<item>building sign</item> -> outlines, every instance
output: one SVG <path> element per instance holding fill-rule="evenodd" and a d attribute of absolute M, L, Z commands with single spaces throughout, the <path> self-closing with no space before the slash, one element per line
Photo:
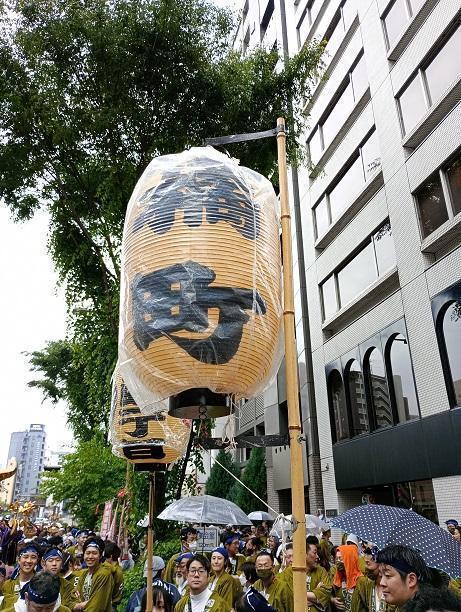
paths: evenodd
<path fill-rule="evenodd" d="M 198 530 L 197 539 L 197 551 L 211 551 L 219 546 L 219 531 L 217 527 L 210 527 L 206 528 L 201 527 L 197 528 L 197 532 Z"/>

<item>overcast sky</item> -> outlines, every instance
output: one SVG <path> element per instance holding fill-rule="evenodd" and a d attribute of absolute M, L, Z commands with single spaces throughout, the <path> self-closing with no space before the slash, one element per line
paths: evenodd
<path fill-rule="evenodd" d="M 48 402 L 44 403 L 40 392 L 26 385 L 34 376 L 29 369 L 27 358 L 23 353 L 43 348 L 47 341 L 65 338 L 65 308 L 63 294 L 57 287 L 57 278 L 47 251 L 47 219 L 44 213 L 37 214 L 33 220 L 21 224 L 13 223 L 5 206 L 0 203 L 0 335 L 1 342 L 0 361 L 1 403 L 0 448 L 0 468 L 6 463 L 11 432 L 24 430 L 30 423 L 42 423 L 46 425 L 48 447 L 56 451 L 62 442 L 70 443 L 72 436 L 66 425 L 65 405 L 54 407 Z M 215 0 L 216 4 L 239 9 L 243 0 Z"/>

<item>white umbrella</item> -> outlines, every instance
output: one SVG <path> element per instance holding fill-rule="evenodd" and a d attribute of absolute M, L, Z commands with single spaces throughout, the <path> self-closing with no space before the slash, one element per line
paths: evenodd
<path fill-rule="evenodd" d="M 170 504 L 158 517 L 159 519 L 170 520 L 187 523 L 211 524 L 222 525 L 253 525 L 248 516 L 235 504 L 228 500 L 208 495 L 202 496 L 184 497 Z"/>
<path fill-rule="evenodd" d="M 268 512 L 262 511 L 255 511 L 248 514 L 248 518 L 252 520 L 253 521 L 273 521 L 274 519 Z"/>

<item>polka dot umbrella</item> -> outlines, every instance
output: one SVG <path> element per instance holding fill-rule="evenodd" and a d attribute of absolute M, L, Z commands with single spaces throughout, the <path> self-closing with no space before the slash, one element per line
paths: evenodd
<path fill-rule="evenodd" d="M 353 508 L 330 520 L 332 526 L 339 528 L 349 533 L 354 533 L 362 539 L 373 542 L 381 549 L 388 545 L 397 544 L 408 546 L 418 550 L 428 566 L 445 572 L 453 578 L 461 577 L 461 544 L 456 541 L 453 536 L 432 522 L 413 511 L 402 508 L 371 504 Z"/>

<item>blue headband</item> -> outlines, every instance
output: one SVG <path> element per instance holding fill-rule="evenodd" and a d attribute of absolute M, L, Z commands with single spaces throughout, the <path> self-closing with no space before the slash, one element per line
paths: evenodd
<path fill-rule="evenodd" d="M 194 557 L 193 553 L 185 553 L 181 555 L 176 559 L 176 564 L 178 564 L 185 559 L 191 559 Z"/>
<path fill-rule="evenodd" d="M 227 545 L 231 544 L 233 541 L 237 540 L 237 541 L 239 540 L 238 536 L 232 536 L 228 538 L 224 541 L 225 545 Z"/>
<path fill-rule="evenodd" d="M 54 557 L 58 557 L 62 559 L 63 559 L 63 553 L 57 548 L 51 548 L 44 553 L 42 558 L 46 561 L 48 559 Z"/>
<path fill-rule="evenodd" d="M 17 557 L 21 557 L 23 555 L 31 552 L 39 556 L 39 553 L 36 547 L 31 545 L 26 545 L 20 552 Z"/>
<path fill-rule="evenodd" d="M 39 604 L 48 604 L 55 603 L 59 596 L 59 591 L 54 593 L 51 590 L 41 594 L 35 591 L 31 586 L 30 582 L 26 585 L 23 592 L 28 594 L 28 598 L 32 601 Z"/>
<path fill-rule="evenodd" d="M 227 559 L 229 558 L 228 551 L 223 547 L 217 547 L 211 552 L 214 553 L 216 552 L 222 555 L 225 559 Z"/>

